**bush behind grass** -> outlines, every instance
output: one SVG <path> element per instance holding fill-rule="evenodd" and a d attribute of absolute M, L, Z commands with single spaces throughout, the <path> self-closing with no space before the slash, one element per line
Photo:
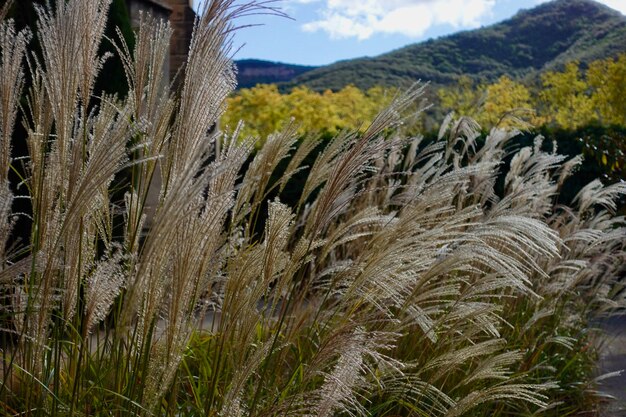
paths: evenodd
<path fill-rule="evenodd" d="M 590 398 L 593 351 L 586 328 L 590 317 L 609 313 L 623 306 L 623 290 L 616 278 L 625 257 L 623 219 L 613 215 L 616 199 L 626 191 L 624 184 L 605 186 L 595 180 L 581 190 L 571 208 L 554 204 L 562 185 L 579 161 L 544 151 L 540 137 L 513 156 L 499 196 L 495 191 L 498 171 L 507 154 L 504 146 L 519 132 L 495 129 L 479 144 L 476 124 L 467 118 L 445 120 L 437 141 L 420 146 L 421 139 L 401 136 L 402 112 L 423 94 L 418 85 L 396 98 L 363 133 L 344 131 L 324 145 L 315 136 L 297 146 L 297 128 L 293 124 L 267 138 L 250 161 L 256 140 L 212 130 L 235 81 L 229 53 L 234 17 L 270 9 L 262 2 L 236 6 L 232 0 L 210 0 L 198 21 L 179 95 L 171 94 L 161 70 L 169 48 L 170 26 L 145 18 L 132 49 L 118 46 L 131 89 L 125 99 L 107 96 L 95 101 L 93 87 L 102 62 L 98 54 L 110 0 L 71 0 L 39 12 L 39 38 L 44 54 L 28 66 L 33 82 L 26 108 L 18 109 L 29 33 L 14 31 L 9 20 L 0 27 L 1 173 L 20 172 L 33 211 L 29 244 L 16 248 L 9 239 L 14 217 L 8 180 L 1 187 L 2 285 L 3 333 L 0 402 L 6 415 L 317 415 L 514 415 L 542 412 L 560 415 L 596 407 Z M 302 191 L 290 205 L 268 197 L 274 190 L 285 191 L 314 148 L 324 146 L 308 169 Z M 27 128 L 28 159 L 13 159 L 9 145 L 17 116 Z M 119 171 L 130 169 L 130 180 L 119 183 Z"/>

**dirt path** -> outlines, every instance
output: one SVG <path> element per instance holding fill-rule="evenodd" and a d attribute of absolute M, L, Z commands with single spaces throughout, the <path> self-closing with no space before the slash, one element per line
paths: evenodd
<path fill-rule="evenodd" d="M 626 316 L 621 316 L 603 321 L 600 326 L 606 333 L 606 340 L 600 347 L 600 359 L 598 365 L 598 374 L 601 375 L 621 370 L 624 370 L 620 376 L 612 377 L 599 382 L 599 388 L 601 392 L 611 395 L 617 400 L 609 402 L 601 414 L 602 417 L 626 417 Z"/>

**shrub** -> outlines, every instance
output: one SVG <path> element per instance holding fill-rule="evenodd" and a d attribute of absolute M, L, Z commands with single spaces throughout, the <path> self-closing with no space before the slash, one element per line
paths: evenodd
<path fill-rule="evenodd" d="M 310 138 L 295 149 L 298 134 L 293 124 L 268 137 L 244 170 L 254 140 L 212 131 L 235 80 L 228 52 L 233 17 L 260 10 L 264 2 L 236 6 L 232 0 L 210 0 L 197 23 L 179 97 L 169 92 L 162 70 L 172 32 L 168 25 L 145 18 L 133 49 L 119 46 L 131 90 L 126 99 L 106 96 L 94 104 L 93 84 L 102 62 L 97 52 L 106 21 L 107 0 L 58 2 L 54 10 L 40 10 L 39 36 L 44 53 L 41 60 L 30 60 L 33 83 L 21 118 L 27 127 L 29 158 L 13 160 L 9 146 L 21 91 L 28 33 L 14 31 L 10 20 L 1 24 L 1 172 L 20 171 L 33 212 L 29 244 L 17 248 L 9 240 L 2 253 L 3 340 L 0 402 L 7 414 L 44 415 L 443 415 L 508 415 L 550 409 L 562 412 L 590 385 L 586 322 L 590 316 L 612 311 L 623 304 L 620 284 L 614 279 L 624 259 L 623 219 L 613 216 L 614 200 L 626 190 L 623 183 L 606 187 L 596 180 L 582 189 L 571 208 L 554 205 L 560 186 L 580 160 L 541 151 L 541 140 L 514 155 L 499 198 L 494 191 L 498 169 L 505 155 L 504 146 L 517 132 L 494 129 L 481 146 L 476 144 L 476 126 L 470 119 L 446 120 L 438 141 L 420 148 L 420 139 L 396 135 L 402 112 L 423 93 L 418 86 L 397 97 L 362 134 L 346 131 L 331 139 L 313 162 L 297 200 L 289 205 L 266 198 L 274 189 L 284 190 L 318 142 Z M 2 237 L 8 237 L 15 213 L 11 213 L 12 194 L 6 180 L 1 190 Z M 130 181 L 118 183 L 116 173 L 130 168 Z M 286 161 L 283 175 L 272 175 Z"/>

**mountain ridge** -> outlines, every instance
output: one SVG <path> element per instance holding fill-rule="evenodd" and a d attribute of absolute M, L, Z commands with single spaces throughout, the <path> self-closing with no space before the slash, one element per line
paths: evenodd
<path fill-rule="evenodd" d="M 510 18 L 489 26 L 455 33 L 442 37 L 408 45 L 377 56 L 345 60 L 317 68 L 310 68 L 279 83 L 281 89 L 286 90 L 297 85 L 303 85 L 317 91 L 328 89 L 338 90 L 351 83 L 364 90 L 376 85 L 402 87 L 418 80 L 429 81 L 437 85 L 445 85 L 455 82 L 462 75 L 466 75 L 478 81 L 492 81 L 503 75 L 519 78 L 532 78 L 542 71 L 560 68 L 566 62 L 577 60 L 585 64 L 595 60 L 613 56 L 626 51 L 626 16 L 606 6 L 591 0 L 554 0 L 529 9 L 523 9 Z M 254 80 L 247 79 L 247 86 L 254 85 Z"/>
<path fill-rule="evenodd" d="M 286 82 L 303 73 L 318 68 L 317 66 L 308 66 L 263 60 L 253 59 L 243 59 L 236 61 L 238 71 L 237 76 L 238 84 L 238 88 L 248 88 L 260 83 L 264 84 Z"/>

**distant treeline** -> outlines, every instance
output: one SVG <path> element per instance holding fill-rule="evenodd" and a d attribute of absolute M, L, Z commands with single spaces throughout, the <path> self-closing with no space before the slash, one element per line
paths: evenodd
<path fill-rule="evenodd" d="M 626 54 L 621 54 L 617 57 L 594 61 L 584 69 L 577 61 L 568 63 L 562 71 L 547 71 L 542 74 L 539 82 L 533 85 L 526 85 L 503 76 L 494 84 L 475 84 L 469 77 L 462 77 L 459 83 L 452 87 L 439 89 L 438 95 L 442 109 L 473 117 L 481 124 L 487 126 L 494 126 L 506 119 L 505 115 L 514 114 L 536 126 L 548 125 L 570 129 L 574 129 L 593 123 L 603 125 L 626 125 Z"/>
<path fill-rule="evenodd" d="M 439 89 L 431 97 L 431 106 L 416 117 L 407 119 L 406 128 L 414 133 L 430 134 L 437 129 L 444 115 L 448 113 L 472 117 L 486 130 L 499 126 L 515 126 L 527 131 L 542 132 L 550 141 L 554 138 L 573 140 L 581 143 L 578 150 L 604 168 L 604 176 L 610 179 L 624 178 L 626 142 L 626 53 L 617 57 L 594 61 L 585 67 L 575 62 L 568 63 L 562 71 L 546 71 L 535 84 L 525 84 L 503 75 L 496 83 L 475 83 L 468 77 L 462 77 L 456 85 Z M 393 89 L 378 87 L 363 91 L 354 86 L 348 86 L 336 92 L 329 90 L 319 93 L 302 86 L 292 89 L 289 93 L 281 94 L 275 85 L 258 85 L 252 88 L 242 89 L 228 100 L 228 107 L 222 119 L 223 127 L 234 129 L 240 119 L 244 121 L 242 134 L 258 137 L 261 142 L 270 134 L 277 131 L 293 117 L 301 133 L 321 132 L 332 134 L 344 129 L 364 130 L 380 110 L 389 104 L 398 91 Z M 422 104 L 416 103 L 415 110 Z"/>
<path fill-rule="evenodd" d="M 461 77 L 459 82 L 449 87 L 437 89 L 436 95 L 431 94 L 432 107 L 415 122 L 421 130 L 435 130 L 443 115 L 450 112 L 474 118 L 480 125 L 486 128 L 523 121 L 533 126 L 545 126 L 575 129 L 592 124 L 606 126 L 617 125 L 626 126 L 626 53 L 617 57 L 594 61 L 585 68 L 575 62 L 568 63 L 562 71 L 546 71 L 535 84 L 525 84 L 505 76 L 493 83 L 476 83 L 469 77 Z M 255 87 L 241 90 L 228 100 L 228 107 L 222 121 L 226 125 L 234 126 L 238 120 L 245 120 L 244 133 L 262 138 L 279 129 L 283 123 L 293 117 L 300 125 L 301 132 L 321 131 L 334 132 L 343 128 L 358 129 L 366 126 L 381 108 L 386 106 L 397 92 L 393 89 L 378 87 L 363 91 L 354 86 L 348 86 L 336 92 L 329 90 L 319 93 L 302 86 L 292 89 L 289 93 L 281 94 L 275 85 L 258 85 Z"/>
<path fill-rule="evenodd" d="M 222 119 L 222 125 L 234 127 L 240 120 L 244 120 L 243 135 L 262 138 L 281 129 L 284 124 L 293 118 L 301 134 L 314 132 L 335 133 L 342 129 L 364 129 L 379 111 L 390 104 L 396 92 L 395 90 L 376 87 L 363 91 L 354 86 L 348 86 L 337 92 L 327 90 L 321 94 L 304 87 L 295 87 L 287 94 L 281 94 L 275 84 L 260 84 L 255 87 L 241 90 L 227 100 L 227 109 Z"/>

